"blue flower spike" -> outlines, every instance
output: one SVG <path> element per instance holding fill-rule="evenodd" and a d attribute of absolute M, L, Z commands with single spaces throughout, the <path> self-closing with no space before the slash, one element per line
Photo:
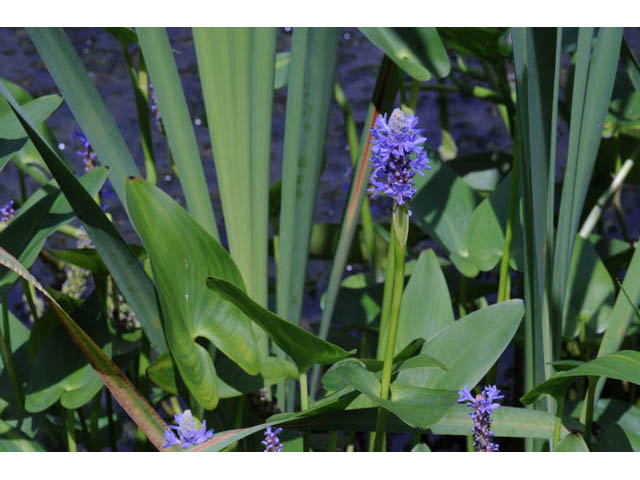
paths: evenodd
<path fill-rule="evenodd" d="M 179 425 L 171 425 L 165 430 L 164 434 L 166 442 L 163 446 L 163 448 L 175 445 L 179 445 L 183 448 L 188 448 L 202 443 L 213 437 L 213 430 L 206 430 L 206 420 L 203 420 L 201 429 L 196 429 L 195 425 L 195 421 L 190 410 L 186 410 L 182 413 L 175 415 L 175 422 Z"/>
<path fill-rule="evenodd" d="M 261 443 L 265 448 L 264 452 L 280 452 L 284 446 L 280 442 L 278 435 L 282 432 L 282 428 L 278 428 L 274 430 L 273 431 L 271 425 L 265 429 L 265 439 Z"/>
<path fill-rule="evenodd" d="M 0 231 L 4 230 L 8 224 L 16 215 L 16 210 L 12 207 L 14 207 L 14 201 L 10 200 L 7 204 L 0 208 Z"/>
<path fill-rule="evenodd" d="M 416 172 L 424 176 L 424 170 L 430 169 L 429 160 L 422 144 L 427 140 L 421 134 L 423 130 L 416 128 L 419 119 L 414 115 L 406 114 L 397 108 L 392 113 L 388 120 L 386 114 L 378 117 L 372 132 L 373 140 L 371 162 L 373 169 L 369 191 L 373 197 L 380 195 L 386 195 L 392 197 L 397 205 L 402 206 L 409 202 L 416 192 L 412 182 Z"/>
<path fill-rule="evenodd" d="M 466 403 L 468 407 L 473 408 L 473 412 L 468 415 L 475 422 L 472 431 L 474 438 L 473 446 L 477 452 L 496 452 L 500 450 L 498 444 L 492 442 L 494 434 L 491 430 L 491 414 L 501 405 L 496 401 L 504 398 L 495 385 L 485 387 L 481 393 L 473 397 L 468 386 L 465 386 L 459 393 L 458 403 Z"/>

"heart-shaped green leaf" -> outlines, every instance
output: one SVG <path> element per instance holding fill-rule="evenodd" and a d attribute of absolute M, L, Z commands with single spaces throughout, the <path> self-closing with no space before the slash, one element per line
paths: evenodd
<path fill-rule="evenodd" d="M 242 310 L 253 321 L 263 328 L 276 344 L 287 354 L 292 358 L 300 373 L 306 372 L 311 365 L 316 364 L 323 365 L 333 363 L 348 356 L 354 352 L 348 352 L 339 347 L 317 337 L 300 327 L 283 319 L 277 315 L 262 307 L 252 300 L 234 285 L 220 278 L 207 278 L 207 286 L 226 300 Z"/>
<path fill-rule="evenodd" d="M 391 385 L 391 400 L 382 399 L 379 395 L 380 389 L 380 383 L 375 374 L 355 362 L 344 362 L 335 368 L 335 373 L 344 379 L 346 383 L 365 395 L 377 405 L 388 410 L 396 415 L 409 425 L 421 428 L 428 428 L 440 419 L 448 409 L 455 404 L 457 396 L 456 391 L 426 389 L 395 383 Z"/>
<path fill-rule="evenodd" d="M 422 353 L 429 355 L 446 365 L 447 370 L 428 368 L 416 368 L 400 371 L 396 382 L 419 387 L 458 390 L 466 385 L 471 386 L 477 383 L 497 360 L 511 341 L 520 323 L 524 313 L 523 303 L 519 300 L 509 300 L 475 311 L 441 330 L 423 345 Z"/>
<path fill-rule="evenodd" d="M 442 329 L 454 322 L 454 317 L 446 281 L 434 252 L 430 249 L 421 253 L 410 279 L 404 291 L 401 305 L 395 352 L 399 351 L 416 338 L 429 339 Z"/>
<path fill-rule="evenodd" d="M 91 338 L 66 312 L 39 282 L 11 255 L 0 247 L 0 264 L 12 270 L 34 286 L 45 298 L 73 341 L 77 345 L 96 371 L 103 382 L 122 407 L 159 450 L 163 449 L 162 445 L 165 443 L 164 434 L 167 425 L 149 403 L 140 395 L 131 382 Z"/>
<path fill-rule="evenodd" d="M 27 437 L 24 433 L 5 422 L 0 419 L 0 452 L 40 452 L 45 451 L 38 442 Z"/>
<path fill-rule="evenodd" d="M 22 264 L 29 268 L 36 259 L 44 245 L 48 236 L 61 226 L 71 221 L 75 215 L 68 201 L 52 180 L 33 193 L 19 209 L 16 216 L 0 234 L 0 245 L 19 259 Z M 107 177 L 107 169 L 99 167 L 81 177 L 78 182 L 92 195 L 96 195 Z M 0 279 L 0 289 L 6 291 L 14 284 L 18 277 L 13 273 L 3 269 Z"/>
<path fill-rule="evenodd" d="M 216 373 L 212 358 L 208 350 L 197 342 L 198 338 L 206 338 L 249 374 L 254 375 L 261 371 L 251 322 L 238 308 L 207 288 L 206 277 L 217 276 L 226 279 L 240 292 L 244 293 L 244 283 L 238 270 L 227 251 L 169 196 L 158 188 L 141 179 L 131 178 L 126 185 L 127 202 L 131 220 L 148 252 L 154 279 L 159 292 L 168 344 L 181 376 L 190 392 L 199 403 L 209 409 L 214 409 L 218 401 Z"/>
<path fill-rule="evenodd" d="M 21 105 L 25 113 L 35 124 L 39 124 L 43 122 L 59 107 L 62 102 L 62 98 L 57 95 L 48 95 L 34 99 Z M 7 139 L 18 139 L 26 137 L 27 135 L 19 120 L 11 110 L 0 115 L 0 138 Z"/>
<path fill-rule="evenodd" d="M 103 385 L 102 381 L 80 350 L 74 343 L 61 324 L 53 319 L 53 323 L 46 333 L 46 337 L 40 345 L 28 381 L 24 408 L 29 412 L 34 413 L 42 411 L 60 400 L 64 408 L 73 409 L 81 407 L 91 400 Z M 111 356 L 111 346 L 108 340 L 107 320 L 103 316 L 97 291 L 96 290 L 77 308 L 70 310 L 78 323 L 96 343 L 100 346 L 107 356 Z M 48 311 L 48 315 L 55 315 L 52 311 Z M 40 321 L 46 321 L 43 317 Z"/>
<path fill-rule="evenodd" d="M 590 452 L 582 436 L 578 433 L 571 433 L 565 437 L 553 450 L 553 452 Z"/>

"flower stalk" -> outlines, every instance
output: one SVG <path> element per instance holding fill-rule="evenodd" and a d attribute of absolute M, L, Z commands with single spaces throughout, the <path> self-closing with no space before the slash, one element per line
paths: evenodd
<path fill-rule="evenodd" d="M 396 339 L 398 330 L 400 308 L 403 294 L 406 247 L 406 243 L 408 235 L 409 215 L 407 206 L 395 206 L 393 216 L 391 241 L 393 246 L 394 262 L 393 271 L 388 271 L 387 275 L 393 275 L 391 301 L 385 343 L 385 350 L 380 392 L 380 397 L 386 401 L 389 397 L 390 385 Z M 374 451 L 383 451 L 384 447 L 387 413 L 385 409 L 379 408 L 378 412 L 374 445 Z"/>

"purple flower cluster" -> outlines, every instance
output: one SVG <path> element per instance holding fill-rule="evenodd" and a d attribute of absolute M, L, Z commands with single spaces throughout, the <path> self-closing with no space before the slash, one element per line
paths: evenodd
<path fill-rule="evenodd" d="M 417 192 L 413 186 L 413 178 L 416 172 L 424 176 L 423 170 L 430 168 L 426 152 L 422 145 L 427 139 L 421 135 L 422 129 L 415 128 L 419 119 L 414 115 L 408 115 L 396 108 L 387 122 L 386 114 L 377 118 L 372 134 L 374 141 L 372 148 L 371 162 L 374 170 L 371 176 L 371 182 L 372 186 L 369 190 L 373 195 L 384 194 L 393 198 L 398 205 L 405 205 Z"/>
<path fill-rule="evenodd" d="M 468 386 L 464 387 L 459 393 L 458 403 L 465 403 L 468 407 L 473 408 L 473 412 L 469 416 L 473 420 L 474 424 L 472 431 L 474 438 L 473 446 L 477 452 L 495 452 L 499 450 L 498 444 L 492 442 L 494 435 L 490 428 L 491 424 L 491 413 L 501 405 L 496 401 L 505 398 L 500 392 L 494 384 L 493 385 L 484 387 L 482 394 L 477 394 L 474 398 L 471 394 Z"/>
<path fill-rule="evenodd" d="M 278 435 L 282 432 L 282 428 L 278 428 L 273 431 L 270 425 L 265 430 L 265 439 L 261 443 L 265 448 L 264 452 L 280 452 L 284 446 L 280 442 Z"/>
<path fill-rule="evenodd" d="M 0 208 L 0 224 L 4 224 L 5 228 L 9 221 L 15 217 L 16 213 L 15 209 L 13 208 L 14 204 L 14 200 L 10 200 L 7 204 Z"/>
<path fill-rule="evenodd" d="M 71 138 L 80 140 L 82 144 L 84 149 L 77 151 L 77 154 L 82 157 L 84 166 L 85 173 L 94 169 L 98 165 L 96 154 L 93 149 L 89 141 L 85 135 L 78 129 L 74 129 Z"/>
<path fill-rule="evenodd" d="M 167 443 L 162 446 L 165 448 L 174 445 L 179 445 L 183 448 L 187 448 L 204 442 L 213 436 L 213 430 L 206 430 L 206 420 L 203 419 L 202 426 L 198 431 L 195 427 L 195 422 L 190 410 L 185 410 L 183 413 L 175 415 L 175 421 L 178 425 L 172 425 L 167 428 L 164 433 L 165 439 Z"/>

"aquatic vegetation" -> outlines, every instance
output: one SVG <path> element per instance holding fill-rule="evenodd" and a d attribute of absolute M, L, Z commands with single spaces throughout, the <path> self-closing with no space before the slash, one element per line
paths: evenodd
<path fill-rule="evenodd" d="M 635 37 L 618 28 L 352 28 L 194 28 L 192 32 L 120 27 L 91 30 L 91 37 L 112 35 L 119 47 L 104 60 L 100 48 L 89 49 L 81 29 L 27 28 L 35 65 L 45 64 L 57 91 L 36 98 L 9 78 L 0 81 L 0 169 L 7 202 L 0 212 L 0 450 L 364 451 L 412 450 L 498 451 L 638 449 L 638 400 L 640 257 L 638 252 L 637 175 L 640 83 Z M 113 113 L 101 94 L 130 88 L 134 102 Z M 88 60 L 104 66 L 98 83 L 85 66 Z M 69 149 L 55 136 L 76 126 Z M 35 75 L 32 93 L 46 90 Z M 487 385 L 474 395 L 470 385 Z"/>

